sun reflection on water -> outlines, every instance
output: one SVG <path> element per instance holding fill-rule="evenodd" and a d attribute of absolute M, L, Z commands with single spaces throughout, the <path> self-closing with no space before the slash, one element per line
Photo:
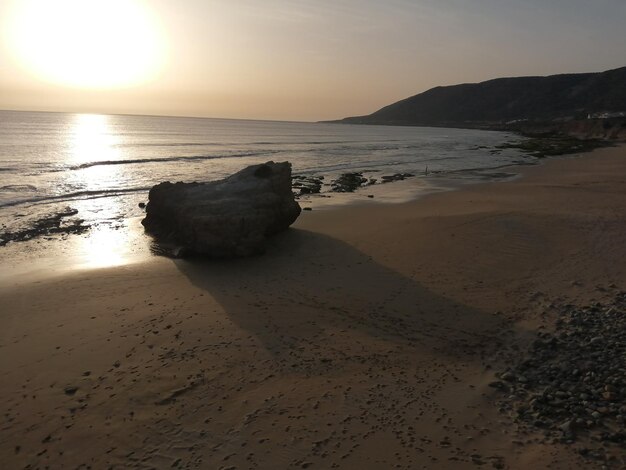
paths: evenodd
<path fill-rule="evenodd" d="M 69 138 L 69 143 L 70 149 L 69 155 L 73 163 L 78 164 L 90 163 L 98 161 L 106 161 L 119 160 L 121 156 L 118 148 L 116 147 L 120 142 L 119 136 L 112 131 L 112 127 L 110 123 L 110 116 L 93 114 L 79 114 L 74 116 L 74 120 L 70 123 Z"/>
<path fill-rule="evenodd" d="M 99 226 L 93 228 L 87 235 L 80 238 L 79 255 L 82 260 L 81 265 L 88 268 L 99 268 L 119 266 L 127 263 L 127 252 L 126 239 L 120 231 L 107 226 Z"/>
<path fill-rule="evenodd" d="M 107 163 L 123 159 L 119 147 L 121 138 L 112 123 L 112 116 L 88 114 L 80 114 L 73 117 L 68 130 L 68 140 L 67 163 L 71 170 L 66 172 L 65 183 L 72 191 L 82 194 L 71 203 L 78 211 L 78 217 L 84 219 L 86 224 L 91 224 L 91 230 L 79 238 L 77 250 L 81 266 L 89 268 L 98 268 L 118 266 L 129 262 L 130 244 L 127 227 L 124 223 L 124 209 L 122 199 L 110 192 L 120 187 L 124 179 L 121 166 Z"/>

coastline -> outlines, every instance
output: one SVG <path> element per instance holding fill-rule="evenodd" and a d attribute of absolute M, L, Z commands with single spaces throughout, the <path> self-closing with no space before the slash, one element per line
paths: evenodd
<path fill-rule="evenodd" d="M 6 421 L 0 439 L 0 457 L 9 466 L 119 466 L 247 468 L 378 468 L 396 465 L 405 468 L 474 468 L 479 462 L 497 468 L 570 468 L 589 464 L 570 446 L 539 442 L 537 436 L 516 436 L 512 420 L 493 406 L 494 392 L 488 385 L 512 345 L 522 348 L 556 321 L 549 304 L 607 301 L 616 289 L 626 289 L 626 241 L 625 212 L 626 146 L 598 150 L 580 157 L 551 158 L 535 166 L 515 167 L 520 176 L 511 181 L 464 185 L 461 189 L 425 195 L 414 201 L 386 204 L 374 200 L 335 209 L 304 212 L 291 229 L 273 239 L 264 257 L 226 262 L 198 262 L 152 257 L 133 264 L 57 274 L 49 279 L 14 278 L 0 287 L 1 385 Z"/>

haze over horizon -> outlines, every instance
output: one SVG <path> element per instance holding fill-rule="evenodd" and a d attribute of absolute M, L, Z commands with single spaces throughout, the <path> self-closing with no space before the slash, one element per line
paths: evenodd
<path fill-rule="evenodd" d="M 564 0 L 515 2 L 511 0 L 425 0 L 418 2 L 394 0 L 381 4 L 372 0 L 281 0 L 228 2 L 224 0 L 171 2 L 164 0 L 0 0 L 2 43 L 0 47 L 0 109 L 201 116 L 244 119 L 323 120 L 370 113 L 390 103 L 436 86 L 481 81 L 501 77 L 604 71 L 626 65 L 626 45 L 620 39 L 626 19 L 626 4 L 621 0 L 601 0 L 592 3 L 581 0 Z"/>

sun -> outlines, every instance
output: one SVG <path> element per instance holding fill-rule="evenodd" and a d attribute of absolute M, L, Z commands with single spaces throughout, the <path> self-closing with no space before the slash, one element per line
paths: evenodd
<path fill-rule="evenodd" d="M 164 66 L 166 53 L 166 40 L 154 16 L 142 0 L 17 0 L 10 14 L 5 27 L 8 44 L 16 60 L 37 78 L 65 86 L 81 88 L 119 88 L 137 85 L 154 79 Z"/>

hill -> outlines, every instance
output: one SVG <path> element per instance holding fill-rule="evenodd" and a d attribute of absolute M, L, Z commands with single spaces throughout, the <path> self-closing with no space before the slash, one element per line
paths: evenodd
<path fill-rule="evenodd" d="M 437 87 L 387 106 L 367 116 L 350 117 L 334 122 L 364 124 L 489 128 L 509 128 L 520 123 L 560 123 L 577 120 L 585 120 L 590 117 L 604 118 L 626 112 L 626 67 L 599 73 L 566 74 L 541 77 L 500 78 L 479 83 Z"/>

